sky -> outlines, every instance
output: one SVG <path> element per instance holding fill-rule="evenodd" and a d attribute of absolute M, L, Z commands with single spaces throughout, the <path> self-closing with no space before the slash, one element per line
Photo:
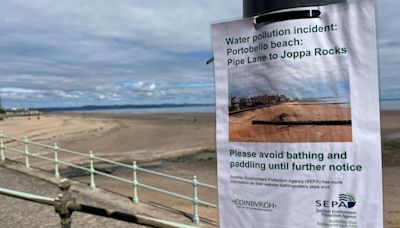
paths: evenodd
<path fill-rule="evenodd" d="M 168 0 L 139 1 L 133 0 L 63 0 L 59 1 L 47 0 L 0 0 L 0 94 L 6 107 L 49 107 L 95 105 L 183 103 L 214 103 L 214 79 L 213 66 L 204 64 L 212 55 L 211 47 L 210 22 L 242 17 L 242 0 Z M 400 65 L 398 61 L 400 53 L 400 22 L 400 16 L 397 12 L 400 2 L 393 0 L 377 1 L 377 14 L 379 37 L 381 93 L 383 99 L 400 98 Z"/>

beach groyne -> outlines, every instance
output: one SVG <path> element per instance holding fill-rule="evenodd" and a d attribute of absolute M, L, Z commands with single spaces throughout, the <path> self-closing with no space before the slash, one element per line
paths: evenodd
<path fill-rule="evenodd" d="M 307 121 L 279 121 L 261 120 L 252 120 L 252 124 L 271 125 L 351 125 L 351 120 L 327 120 L 311 121 L 313 120 Z"/>

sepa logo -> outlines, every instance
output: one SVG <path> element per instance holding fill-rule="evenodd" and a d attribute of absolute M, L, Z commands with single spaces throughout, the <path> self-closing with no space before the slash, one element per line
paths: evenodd
<path fill-rule="evenodd" d="M 332 208 L 353 208 L 356 204 L 356 199 L 354 195 L 350 193 L 346 193 L 348 194 L 339 194 L 339 201 L 318 200 L 316 200 L 316 205 L 317 207 Z"/>
<path fill-rule="evenodd" d="M 340 202 L 344 202 L 348 205 L 345 207 L 349 208 L 353 208 L 354 207 L 356 203 L 356 199 L 354 195 L 350 193 L 346 194 L 339 194 L 339 200 Z"/>

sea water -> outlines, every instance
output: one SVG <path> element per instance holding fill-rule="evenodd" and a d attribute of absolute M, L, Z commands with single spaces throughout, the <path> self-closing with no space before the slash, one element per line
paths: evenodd
<path fill-rule="evenodd" d="M 380 103 L 380 108 L 383 110 L 400 110 L 400 100 L 381 100 Z"/>
<path fill-rule="evenodd" d="M 207 106 L 179 107 L 159 107 L 153 108 L 155 107 L 143 108 L 133 108 L 111 109 L 105 109 L 87 110 L 69 111 L 67 112 L 76 113 L 111 113 L 109 114 L 126 113 L 126 114 L 133 113 L 137 114 L 144 113 L 214 113 L 215 111 L 215 107 L 210 105 L 211 106 Z"/>

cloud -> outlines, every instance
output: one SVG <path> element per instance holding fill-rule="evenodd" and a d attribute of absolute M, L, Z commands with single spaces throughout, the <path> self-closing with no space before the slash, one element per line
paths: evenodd
<path fill-rule="evenodd" d="M 0 12 L 0 93 L 4 98 L 5 105 L 10 107 L 29 104 L 31 106 L 68 106 L 92 104 L 103 104 L 183 102 L 206 103 L 214 103 L 214 76 L 212 66 L 205 65 L 206 60 L 211 57 L 210 22 L 225 19 L 241 17 L 242 0 L 230 1 L 226 0 L 216 1 L 211 0 L 195 1 L 180 0 L 162 1 L 119 0 L 111 2 L 107 0 L 78 0 L 60 1 L 38 0 L 2 0 Z M 400 96 L 398 91 L 400 67 L 397 60 L 400 52 L 400 45 L 397 38 L 400 33 L 399 15 L 396 11 L 400 3 L 394 0 L 378 1 L 378 23 L 380 51 L 381 81 L 382 94 L 386 97 Z M 6 90 L 13 87 L 14 91 Z"/>
<path fill-rule="evenodd" d="M 5 87 L 4 88 L 0 88 L 0 93 L 25 93 L 30 94 L 42 92 L 38 90 L 27 89 L 21 88 Z"/>
<path fill-rule="evenodd" d="M 398 38 L 400 34 L 400 24 L 397 22 L 400 20 L 400 16 L 397 9 L 400 7 L 400 2 L 393 0 L 384 0 L 382 1 L 377 1 L 377 20 L 378 30 L 380 74 L 381 94 L 383 98 L 396 97 L 400 99 L 400 66 L 399 62 L 400 44 Z"/>
<path fill-rule="evenodd" d="M 4 18 L 2 25 L 9 25 L 8 30 L 14 32 L 23 27 L 26 31 L 37 32 L 33 38 L 41 44 L 45 44 L 43 38 L 62 35 L 69 39 L 73 37 L 79 41 L 76 45 L 89 47 L 94 44 L 85 38 L 92 37 L 103 39 L 113 39 L 118 42 L 136 43 L 149 47 L 163 48 L 174 52 L 178 51 L 183 52 L 203 49 L 210 47 L 209 36 L 209 21 L 241 16 L 241 1 L 187 1 L 183 0 L 165 1 L 159 0 L 153 1 L 121 0 L 111 3 L 107 0 L 89 0 L 84 2 L 77 0 L 55 2 L 44 0 L 27 1 L 17 0 L 3 2 L 1 12 Z M 51 45 L 39 45 L 37 49 L 49 47 Z M 56 43 L 60 40 L 54 40 L 52 44 Z M 16 29 L 11 27 L 17 25 Z M 17 37 L 18 33 L 13 35 Z"/>
<path fill-rule="evenodd" d="M 62 1 L 35 0 L 35 1 L 16 0 L 14 1 L 3 1 L 0 10 L 0 72 L 0 94 L 5 98 L 5 105 L 12 106 L 28 103 L 33 106 L 78 105 L 96 103 L 106 104 L 125 103 L 135 103 L 184 102 L 188 100 L 209 103 L 213 102 L 213 90 L 207 90 L 207 95 L 202 94 L 205 90 L 196 88 L 196 84 L 213 82 L 213 68 L 204 64 L 211 55 L 210 22 L 227 18 L 240 17 L 242 2 L 238 0 L 232 1 L 186 1 L 182 0 L 166 1 L 150 1 L 120 0 L 112 2 L 105 0 L 90 0 L 82 2 L 78 0 Z M 185 85 L 194 86 L 189 90 L 181 86 L 172 85 Z M 12 92 L 3 88 L 20 88 Z M 34 93 L 27 93 L 28 90 L 37 91 Z"/>
<path fill-rule="evenodd" d="M 205 82 L 201 83 L 172 83 L 166 84 L 161 86 L 161 88 L 168 89 L 177 88 L 175 89 L 184 88 L 214 88 L 214 83 L 212 82 Z"/>
<path fill-rule="evenodd" d="M 132 86 L 134 91 L 146 92 L 150 92 L 155 90 L 156 86 L 154 82 L 150 83 L 145 83 L 141 81 L 138 82 L 133 84 L 133 86 Z"/>

